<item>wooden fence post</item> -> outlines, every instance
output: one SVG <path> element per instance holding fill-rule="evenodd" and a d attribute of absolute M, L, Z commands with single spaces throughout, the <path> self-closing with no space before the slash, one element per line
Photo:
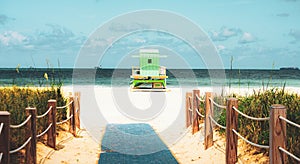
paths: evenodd
<path fill-rule="evenodd" d="M 37 161 L 36 156 L 36 121 L 36 108 L 26 108 L 26 116 L 29 117 L 27 116 L 31 115 L 31 119 L 28 121 L 27 125 L 26 134 L 26 138 L 27 138 L 31 137 L 31 141 L 26 145 L 26 148 L 25 163 L 36 164 Z"/>
<path fill-rule="evenodd" d="M 193 96 L 192 95 L 192 93 L 187 92 L 186 95 L 186 127 L 189 127 L 191 124 L 191 113 L 189 109 L 191 108 L 189 97 Z"/>
<path fill-rule="evenodd" d="M 79 129 L 81 128 L 80 125 L 80 95 L 81 97 L 80 92 L 75 92 L 75 101 L 76 99 L 75 108 L 75 116 L 74 114 L 75 118 L 76 127 Z"/>
<path fill-rule="evenodd" d="M 238 113 L 233 109 L 232 108 L 234 107 L 238 109 L 238 100 L 235 98 L 231 98 L 227 99 L 226 118 L 226 164 L 235 164 L 237 161 L 237 136 L 232 130 L 232 129 L 237 130 L 238 120 Z"/>
<path fill-rule="evenodd" d="M 189 126 L 192 126 L 193 118 L 193 111 L 192 100 L 193 102 L 192 97 L 192 92 L 190 92 L 188 101 L 189 107 Z"/>
<path fill-rule="evenodd" d="M 48 100 L 48 109 L 49 109 L 51 105 L 52 107 L 52 111 L 51 109 L 49 113 L 48 114 L 48 127 L 52 122 L 52 127 L 48 130 L 47 135 L 47 145 L 48 145 L 53 148 L 56 149 L 56 102 L 57 104 L 56 100 Z"/>
<path fill-rule="evenodd" d="M 213 116 L 211 103 L 209 99 L 212 98 L 212 93 L 210 92 L 206 92 L 205 95 L 205 119 L 204 130 L 205 128 L 204 135 L 205 138 L 204 141 L 205 150 L 212 146 L 213 146 L 213 130 L 209 116 Z"/>
<path fill-rule="evenodd" d="M 200 90 L 193 90 L 193 94 L 192 99 L 193 99 L 192 108 L 193 112 L 192 114 L 193 118 L 192 125 L 192 134 L 193 134 L 199 131 L 199 116 L 197 112 L 195 111 L 198 110 L 199 112 L 199 99 L 198 101 L 197 96 L 200 97 Z"/>
<path fill-rule="evenodd" d="M 270 126 L 269 124 L 270 130 L 269 141 L 270 145 L 269 156 L 270 160 L 270 164 L 286 163 L 287 157 L 285 153 L 281 153 L 279 149 L 279 147 L 286 149 L 286 122 L 279 119 L 279 116 L 286 118 L 286 107 L 282 105 L 278 104 L 275 104 L 271 106 L 270 113 L 270 122 L 269 120 Z"/>
<path fill-rule="evenodd" d="M 71 103 L 70 103 L 69 107 L 70 113 L 69 111 L 70 115 L 69 117 L 73 116 L 74 117 L 70 118 L 70 130 L 69 128 L 70 133 L 72 133 L 75 137 L 76 135 L 76 129 L 75 120 L 75 116 L 74 116 L 76 112 L 75 113 L 75 108 L 74 103 L 75 105 L 74 101 L 74 97 L 72 96 L 69 97 L 69 102 L 73 102 Z"/>
<path fill-rule="evenodd" d="M 0 132 L 0 153 L 4 153 L 2 155 L 1 164 L 6 164 L 10 163 L 10 157 L 9 152 L 10 146 L 9 142 L 10 128 L 10 113 L 7 111 L 0 111 L 0 127 L 2 123 L 2 130 Z"/>

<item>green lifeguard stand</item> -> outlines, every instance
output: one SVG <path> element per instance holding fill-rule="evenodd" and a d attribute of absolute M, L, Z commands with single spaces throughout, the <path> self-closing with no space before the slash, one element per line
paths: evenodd
<path fill-rule="evenodd" d="M 139 62 L 140 66 L 138 67 L 132 67 L 132 72 L 131 79 L 132 77 L 131 86 L 134 89 L 166 89 L 166 78 L 168 78 L 168 76 L 166 76 L 166 68 L 162 66 L 160 66 L 160 57 L 159 50 L 155 49 L 140 49 L 139 54 Z"/>

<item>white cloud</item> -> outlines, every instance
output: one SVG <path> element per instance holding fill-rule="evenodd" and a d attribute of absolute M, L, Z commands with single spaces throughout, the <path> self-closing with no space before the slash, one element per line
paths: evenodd
<path fill-rule="evenodd" d="M 0 40 L 1 44 L 5 45 L 6 46 L 19 44 L 26 40 L 26 37 L 23 35 L 15 31 L 7 31 L 2 34 L 0 34 Z"/>
<path fill-rule="evenodd" d="M 290 16 L 289 13 L 280 13 L 275 16 L 284 17 L 289 17 Z"/>
<path fill-rule="evenodd" d="M 300 30 L 298 29 L 291 29 L 289 33 L 289 36 L 293 37 L 295 40 L 294 42 L 300 41 Z"/>
<path fill-rule="evenodd" d="M 24 48 L 27 49 L 34 49 L 35 48 L 34 45 L 25 45 Z"/>
<path fill-rule="evenodd" d="M 228 37 L 235 36 L 236 35 L 236 31 L 235 31 L 232 29 L 225 28 L 222 32 L 222 34 L 224 37 Z"/>
<path fill-rule="evenodd" d="M 136 38 L 133 40 L 137 43 L 145 43 L 147 41 L 145 39 L 137 38 Z"/>
<path fill-rule="evenodd" d="M 256 40 L 256 38 L 250 33 L 246 32 L 245 31 L 241 37 L 240 36 L 239 43 L 246 44 L 244 43 L 248 43 L 255 42 Z"/>
<path fill-rule="evenodd" d="M 27 53 L 34 54 L 39 54 L 41 57 L 43 54 L 52 55 L 71 55 L 75 54 L 79 51 L 80 47 L 86 39 L 86 36 L 76 35 L 70 30 L 64 27 L 55 25 L 46 25 L 47 28 L 40 29 L 30 34 L 25 34 L 15 31 L 6 31 L 0 34 L 0 47 L 1 51 L 0 55 L 3 54 L 23 54 Z"/>
<path fill-rule="evenodd" d="M 148 29 L 149 27 L 148 25 L 139 23 L 133 23 L 129 24 L 123 23 L 112 23 L 109 28 L 111 31 L 116 32 L 130 32 L 142 29 Z"/>
<path fill-rule="evenodd" d="M 227 48 L 223 45 L 219 45 L 216 47 L 218 51 L 221 51 L 226 49 Z"/>
<path fill-rule="evenodd" d="M 58 50 L 63 50 L 70 49 L 70 50 L 74 48 L 77 49 L 82 45 L 86 38 L 85 36 L 78 35 L 74 34 L 71 30 L 63 26 L 58 25 L 54 24 L 46 24 L 46 28 L 41 29 L 28 38 L 28 40 L 27 44 L 30 45 L 34 45 L 32 46 L 37 47 L 40 49 L 57 51 Z"/>
<path fill-rule="evenodd" d="M 217 41 L 223 41 L 227 40 L 232 37 L 236 36 L 241 33 L 241 30 L 240 29 L 232 28 L 223 27 L 218 31 L 211 31 L 209 32 L 212 39 L 212 40 Z"/>
<path fill-rule="evenodd" d="M 16 20 L 13 18 L 11 18 L 3 14 L 0 14 L 0 25 L 5 25 L 8 21 L 12 20 Z"/>

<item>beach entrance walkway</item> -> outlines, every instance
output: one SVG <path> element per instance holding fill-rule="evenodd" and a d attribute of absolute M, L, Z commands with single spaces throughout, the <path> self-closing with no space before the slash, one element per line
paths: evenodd
<path fill-rule="evenodd" d="M 102 151 L 100 155 L 99 164 L 105 164 L 109 163 L 113 164 L 118 163 L 133 163 L 137 164 L 142 163 L 161 163 L 176 164 L 178 163 L 168 148 L 163 142 L 150 125 L 148 124 L 138 123 L 140 124 L 108 124 L 104 135 L 102 140 L 101 147 Z"/>

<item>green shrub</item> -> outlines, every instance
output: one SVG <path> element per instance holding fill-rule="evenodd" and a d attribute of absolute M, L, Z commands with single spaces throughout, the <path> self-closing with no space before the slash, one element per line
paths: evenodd
<path fill-rule="evenodd" d="M 60 87 L 56 88 L 53 87 L 49 88 L 39 88 L 17 87 L 8 87 L 6 88 L 0 88 L 0 110 L 10 112 L 10 124 L 14 125 L 18 125 L 26 119 L 25 108 L 30 107 L 36 107 L 37 111 L 37 115 L 40 115 L 44 113 L 48 110 L 47 105 L 49 99 L 53 99 L 57 100 L 57 106 L 62 106 L 66 104 L 66 99 L 62 95 Z M 11 129 L 10 134 L 10 150 L 16 149 L 26 141 L 25 132 L 26 129 L 25 126 L 17 129 Z M 37 135 L 44 131 L 45 128 L 47 128 L 47 116 L 37 120 Z M 59 109 L 56 116 L 58 121 L 66 118 L 66 109 Z"/>
<path fill-rule="evenodd" d="M 256 92 L 252 95 L 244 97 L 239 97 L 239 107 L 238 109 L 244 113 L 250 116 L 257 117 L 269 117 L 270 110 L 271 104 L 281 104 L 287 106 L 287 119 L 300 124 L 300 98 L 297 94 L 285 92 L 284 88 L 282 89 L 274 88 L 269 90 Z M 251 120 L 239 115 L 238 122 L 238 130 L 240 134 L 252 142 L 265 145 L 269 145 L 269 121 L 255 121 Z M 297 156 L 300 156 L 300 130 L 293 126 L 287 124 L 287 148 L 289 151 Z M 219 118 L 219 123 L 224 125 L 226 121 L 226 111 L 223 111 Z M 293 161 L 289 156 L 289 163 L 294 163 L 297 161 Z"/>

